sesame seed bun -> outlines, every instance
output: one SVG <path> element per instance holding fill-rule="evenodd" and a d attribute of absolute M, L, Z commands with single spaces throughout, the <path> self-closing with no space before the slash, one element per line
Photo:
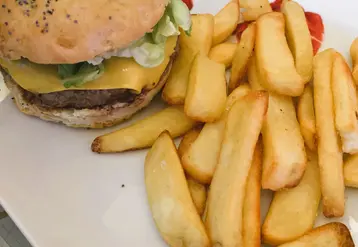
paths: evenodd
<path fill-rule="evenodd" d="M 43 64 L 72 64 L 89 60 L 105 52 L 126 47 L 132 42 L 139 39 L 147 32 L 151 32 L 153 27 L 157 24 L 164 12 L 169 0 L 48 0 L 2 0 L 0 8 L 0 56 L 13 60 L 23 57 L 33 62 Z"/>

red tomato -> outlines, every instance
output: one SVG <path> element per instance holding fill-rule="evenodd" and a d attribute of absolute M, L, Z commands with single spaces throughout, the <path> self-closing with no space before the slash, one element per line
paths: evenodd
<path fill-rule="evenodd" d="M 249 24 L 249 22 L 246 22 L 238 24 L 236 31 L 236 37 L 238 42 L 240 41 L 242 33 L 245 31 Z"/>
<path fill-rule="evenodd" d="M 183 0 L 183 1 L 187 6 L 189 9 L 190 11 L 193 7 L 193 0 Z"/>
<path fill-rule="evenodd" d="M 305 14 L 308 26 L 311 36 L 314 53 L 315 54 L 316 54 L 321 46 L 323 40 L 324 34 L 324 25 L 321 17 L 319 14 L 311 12 L 305 12 Z"/>
<path fill-rule="evenodd" d="M 271 3 L 271 7 L 273 11 L 279 12 L 281 9 L 282 0 L 275 0 L 275 1 Z"/>

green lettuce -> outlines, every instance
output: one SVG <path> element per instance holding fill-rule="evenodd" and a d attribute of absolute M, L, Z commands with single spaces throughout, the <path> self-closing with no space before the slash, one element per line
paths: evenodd
<path fill-rule="evenodd" d="M 100 77 L 104 72 L 104 65 L 102 64 L 96 65 L 92 65 L 86 62 L 81 62 L 83 63 L 71 64 L 64 64 L 58 65 L 58 73 L 65 88 L 66 87 L 67 88 L 75 86 L 79 86 L 87 82 L 92 81 Z"/>

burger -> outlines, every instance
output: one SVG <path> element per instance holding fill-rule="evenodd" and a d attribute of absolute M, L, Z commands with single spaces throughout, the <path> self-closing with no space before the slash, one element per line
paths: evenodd
<path fill-rule="evenodd" d="M 178 51 L 178 35 L 182 32 L 190 36 L 191 22 L 189 10 L 181 0 L 8 0 L 2 0 L 0 10 L 0 70 L 18 108 L 22 112 L 49 121 L 57 122 L 73 127 L 100 128 L 111 126 L 127 119 L 150 103 L 152 99 L 161 89 L 166 81 Z"/>

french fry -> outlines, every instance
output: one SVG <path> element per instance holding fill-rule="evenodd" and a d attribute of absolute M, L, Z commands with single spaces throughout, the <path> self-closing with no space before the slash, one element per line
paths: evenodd
<path fill-rule="evenodd" d="M 227 39 L 234 31 L 239 21 L 240 12 L 239 9 L 239 3 L 234 1 L 230 1 L 217 15 L 216 13 L 214 20 L 215 24 L 214 26 L 213 41 L 213 45 L 216 45 L 221 43 Z"/>
<path fill-rule="evenodd" d="M 358 84 L 358 51 L 358 38 L 356 38 L 353 42 L 350 48 L 350 53 L 352 61 L 353 67 L 353 77 L 356 84 L 357 86 Z"/>
<path fill-rule="evenodd" d="M 300 131 L 300 127 L 296 117 L 294 104 L 291 97 L 270 93 L 269 100 L 269 107 L 266 120 L 262 129 L 264 150 L 263 166 L 262 185 L 263 189 L 269 189 L 276 191 L 285 188 L 290 188 L 296 186 L 300 181 L 304 173 L 307 163 L 303 137 Z"/>
<path fill-rule="evenodd" d="M 122 129 L 97 137 L 92 144 L 92 151 L 99 153 L 106 153 L 121 152 L 146 148 L 151 146 L 159 135 L 161 133 L 166 130 L 174 137 L 178 137 L 184 134 L 195 126 L 195 122 L 184 114 L 182 107 L 170 106 L 159 112 Z"/>
<path fill-rule="evenodd" d="M 311 231 L 310 232 L 294 241 L 278 246 L 281 247 L 311 247 L 315 246 L 334 247 L 354 247 L 355 245 L 349 230 L 344 224 L 337 222 L 333 222 L 316 228 Z"/>
<path fill-rule="evenodd" d="M 298 119 L 300 126 L 301 132 L 305 142 L 306 146 L 312 151 L 317 151 L 317 138 L 315 118 L 313 98 L 313 93 L 311 85 L 307 85 L 302 95 L 299 97 L 297 107 L 297 113 Z"/>
<path fill-rule="evenodd" d="M 213 123 L 206 123 L 199 135 L 189 148 L 183 153 L 182 158 L 182 164 L 185 171 L 198 181 L 204 184 L 210 184 L 218 161 L 223 137 L 226 120 L 227 112 L 236 101 L 249 93 L 250 89 L 247 85 L 242 85 L 235 89 L 229 96 L 226 103 L 226 112 L 222 115 L 221 119 Z"/>
<path fill-rule="evenodd" d="M 249 60 L 247 76 L 248 76 L 248 80 L 251 88 L 254 90 L 264 90 L 264 86 L 263 88 L 261 84 L 261 79 L 259 74 L 258 71 L 256 61 L 256 56 L 254 52 L 253 54 L 250 60 Z"/>
<path fill-rule="evenodd" d="M 352 154 L 358 152 L 358 132 L 357 109 L 357 93 L 356 89 L 350 69 L 348 65 L 342 55 L 336 52 L 334 58 L 333 66 L 332 71 L 332 88 L 334 105 L 335 121 L 336 128 L 339 132 L 342 142 L 342 146 L 343 152 Z"/>
<path fill-rule="evenodd" d="M 184 104 L 186 94 L 189 75 L 192 63 L 197 53 L 202 53 L 206 55 L 208 54 L 212 44 L 212 38 L 214 27 L 214 16 L 207 14 L 200 15 L 192 15 L 192 31 L 190 36 L 188 36 L 182 32 L 179 39 L 180 49 L 180 53 L 174 63 L 170 74 L 162 93 L 162 98 L 169 104 L 173 105 Z"/>
<path fill-rule="evenodd" d="M 275 192 L 272 202 L 262 228 L 263 238 L 265 243 L 276 246 L 296 239 L 311 230 L 314 225 L 321 196 L 319 171 L 317 155 L 310 152 L 308 152 L 308 164 L 304 175 L 299 185 L 291 189 Z"/>
<path fill-rule="evenodd" d="M 232 67 L 230 80 L 229 85 L 229 90 L 230 92 L 238 86 L 245 75 L 247 68 L 247 66 L 254 49 L 256 33 L 256 25 L 253 23 L 248 26 L 248 27 L 243 33 L 235 51 L 234 57 L 232 63 Z"/>
<path fill-rule="evenodd" d="M 171 105 L 180 105 L 184 104 L 186 94 L 189 75 L 192 63 L 195 57 L 195 53 L 194 50 L 186 45 L 181 45 L 179 54 L 173 65 L 171 72 L 166 83 L 162 92 L 162 97 L 164 101 Z"/>
<path fill-rule="evenodd" d="M 345 202 L 344 195 L 343 160 L 342 153 L 335 127 L 334 116 L 334 107 L 331 83 L 332 66 L 335 53 L 334 49 L 329 49 L 317 54 L 314 59 L 314 80 L 313 84 L 314 90 L 314 102 L 316 121 L 316 126 L 318 139 L 317 146 L 319 162 L 321 183 L 323 214 L 327 217 L 338 217 L 343 216 Z"/>
<path fill-rule="evenodd" d="M 225 66 L 217 63 L 211 60 L 207 57 L 200 54 L 195 57 L 189 76 L 189 80 L 186 99 L 185 100 L 184 110 L 187 116 L 197 121 L 204 122 L 213 122 L 219 119 L 225 108 L 226 96 L 226 89 Z"/>
<path fill-rule="evenodd" d="M 246 192 L 244 201 L 243 216 L 243 246 L 248 247 L 261 247 L 261 217 L 260 213 L 261 179 L 262 157 L 262 145 L 260 139 L 256 146 L 254 154 L 252 163 L 248 177 L 246 188 Z"/>
<path fill-rule="evenodd" d="M 311 80 L 313 72 L 313 50 L 310 32 L 307 23 L 303 8 L 297 3 L 298 2 L 285 0 L 281 6 L 281 10 L 284 15 L 286 23 L 286 34 L 288 43 L 293 55 L 295 61 L 295 65 L 298 73 L 302 78 L 305 84 Z"/>
<path fill-rule="evenodd" d="M 191 196 L 193 200 L 195 206 L 199 215 L 202 215 L 204 211 L 206 203 L 207 193 L 205 185 L 203 185 L 198 182 L 197 181 L 190 177 L 188 177 L 187 180 L 188 185 Z"/>
<path fill-rule="evenodd" d="M 232 64 L 232 62 L 237 45 L 238 44 L 232 43 L 223 43 L 218 45 L 217 45 L 212 48 L 209 53 L 209 58 L 214 61 L 218 63 L 224 64 L 226 68 L 230 68 Z"/>
<path fill-rule="evenodd" d="M 283 95 L 294 96 L 298 96 L 302 94 L 304 87 L 304 82 L 296 70 L 293 57 L 287 43 L 285 35 L 285 22 L 283 14 L 278 12 L 272 12 L 261 16 L 256 22 L 256 36 L 255 49 L 258 71 L 260 72 L 262 80 L 262 85 L 269 90 Z"/>
<path fill-rule="evenodd" d="M 191 130 L 184 135 L 183 139 L 182 139 L 178 148 L 178 154 L 180 158 L 184 155 L 183 154 L 187 152 L 187 151 L 195 140 L 196 140 L 199 134 L 200 134 L 201 128 L 196 127 Z"/>
<path fill-rule="evenodd" d="M 210 14 L 196 14 L 191 16 L 192 22 L 192 30 L 190 35 L 186 35 L 182 30 L 179 37 L 180 45 L 184 44 L 191 48 L 194 52 L 194 56 L 197 53 L 208 55 L 210 50 L 212 46 L 212 39 L 214 31 L 214 16 Z"/>
<path fill-rule="evenodd" d="M 272 9 L 270 4 L 268 0 L 240 0 L 240 7 L 244 9 L 243 13 L 243 17 L 245 21 L 252 21 L 256 20 L 262 15 L 266 13 L 272 12 Z"/>
<path fill-rule="evenodd" d="M 213 246 L 243 246 L 243 210 L 248 176 L 253 159 L 254 152 L 267 109 L 268 103 L 268 97 L 266 92 L 252 92 L 239 100 L 233 105 L 228 114 L 223 141 L 218 164 L 210 187 L 205 224 L 212 241 Z"/>
<path fill-rule="evenodd" d="M 358 188 L 358 154 L 356 154 L 351 156 L 345 161 L 344 170 L 344 175 L 345 185 L 349 187 L 351 187 Z"/>
<path fill-rule="evenodd" d="M 302 137 L 296 116 L 293 102 L 291 98 L 287 96 L 280 95 L 273 93 L 269 93 L 269 107 L 262 131 L 264 151 L 263 163 L 262 186 L 265 189 L 270 189 L 275 191 L 280 189 L 293 187 L 297 185 L 302 177 L 307 163 L 303 137 Z M 248 75 L 249 84 L 253 90 L 262 90 L 263 88 L 260 83 L 262 81 L 259 72 L 257 71 L 255 55 L 249 62 Z"/>
<path fill-rule="evenodd" d="M 210 247 L 210 242 L 203 224 L 197 212 L 191 197 L 183 170 L 173 142 L 169 133 L 166 131 L 159 136 L 146 156 L 144 169 L 145 175 L 145 182 L 148 199 L 153 218 L 160 233 L 163 238 L 169 246 L 197 246 Z"/>

